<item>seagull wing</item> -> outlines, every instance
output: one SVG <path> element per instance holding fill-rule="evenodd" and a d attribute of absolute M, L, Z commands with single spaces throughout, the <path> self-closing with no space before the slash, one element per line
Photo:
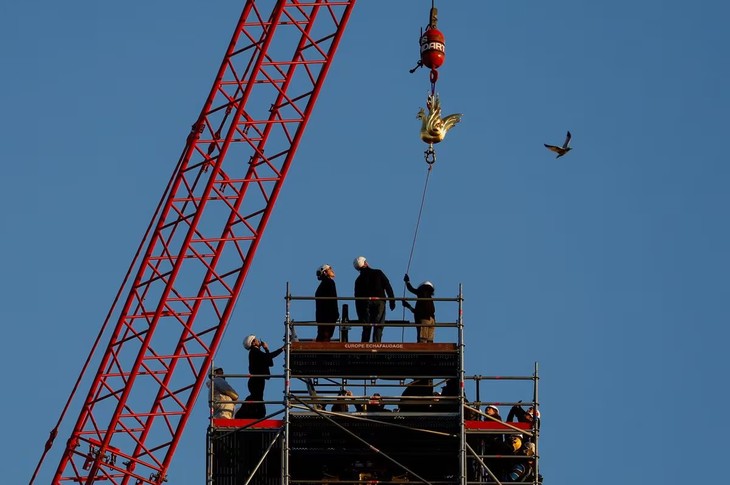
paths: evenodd
<path fill-rule="evenodd" d="M 554 152 L 559 154 L 563 152 L 563 148 L 561 147 L 556 146 L 552 145 L 544 144 L 545 147 Z"/>
<path fill-rule="evenodd" d="M 565 141 L 563 145 L 563 148 L 567 148 L 572 137 L 570 131 L 567 131 L 566 137 Z"/>

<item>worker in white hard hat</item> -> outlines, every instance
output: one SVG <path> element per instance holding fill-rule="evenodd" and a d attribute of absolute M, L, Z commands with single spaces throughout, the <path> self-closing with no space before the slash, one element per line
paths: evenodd
<path fill-rule="evenodd" d="M 210 389 L 212 386 L 212 401 L 211 405 L 213 413 L 213 418 L 217 418 L 232 419 L 235 406 L 235 402 L 239 397 L 237 393 L 234 389 L 225 379 L 224 372 L 221 367 L 216 367 L 213 371 L 213 375 L 208 377 L 212 380 L 206 384 Z"/>
<path fill-rule="evenodd" d="M 411 285 L 409 275 L 405 273 L 404 281 L 408 290 L 412 293 L 416 295 L 418 299 L 414 307 L 408 302 L 404 300 L 402 305 L 414 313 L 414 319 L 417 326 L 417 342 L 422 343 L 433 343 L 435 331 L 435 306 L 432 299 L 435 291 L 434 284 L 429 281 L 425 281 L 415 288 Z"/>
<path fill-rule="evenodd" d="M 495 434 L 491 433 L 484 436 L 483 443 L 484 449 L 484 453 L 490 455 L 505 453 L 505 438 L 504 434 Z M 485 411 L 486 416 L 485 421 L 490 423 L 501 422 L 503 421 L 498 408 L 495 404 L 487 404 Z"/>
<path fill-rule="evenodd" d="M 330 342 L 335 330 L 335 324 L 339 319 L 339 315 L 338 300 L 331 298 L 337 298 L 337 293 L 335 281 L 335 272 L 329 264 L 325 264 L 317 269 L 316 274 L 317 278 L 320 282 L 315 294 L 315 318 L 318 323 L 316 341 L 321 342 Z"/>
<path fill-rule="evenodd" d="M 391 311 L 395 310 L 395 296 L 389 280 L 381 270 L 370 267 L 365 257 L 359 256 L 353 262 L 354 267 L 360 273 L 355 282 L 354 295 L 356 299 L 355 306 L 359 322 L 363 325 L 361 342 L 370 342 L 371 331 L 373 336 L 373 342 L 382 342 L 383 324 L 385 320 L 385 299 L 390 297 L 389 306 Z"/>
<path fill-rule="evenodd" d="M 249 352 L 249 371 L 250 375 L 248 383 L 248 389 L 250 394 L 246 399 L 246 401 L 252 402 L 256 410 L 253 417 L 260 418 L 266 416 L 266 410 L 264 402 L 265 381 L 269 379 L 270 373 L 270 369 L 273 365 L 273 359 L 283 352 L 284 346 L 270 353 L 267 343 L 260 340 L 255 335 L 251 334 L 244 338 L 243 345 Z"/>
<path fill-rule="evenodd" d="M 502 419 L 499 410 L 497 406 L 493 404 L 489 404 L 486 408 L 485 413 L 492 419 L 486 419 L 489 421 L 496 421 L 494 420 L 502 421 Z"/>
<path fill-rule="evenodd" d="M 530 423 L 535 429 L 540 429 L 540 411 L 536 410 L 534 406 L 531 406 L 526 412 L 519 404 L 513 406 L 507 416 L 507 421 L 511 422 L 516 419 L 517 422 Z M 519 401 L 520 404 L 523 401 Z"/>

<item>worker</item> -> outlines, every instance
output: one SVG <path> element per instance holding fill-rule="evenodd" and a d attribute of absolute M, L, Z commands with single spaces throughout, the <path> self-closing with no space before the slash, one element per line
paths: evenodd
<path fill-rule="evenodd" d="M 536 421 L 536 428 L 539 429 L 540 425 L 540 411 L 536 410 L 534 406 L 530 406 L 526 412 L 526 419 L 530 422 Z"/>
<path fill-rule="evenodd" d="M 447 399 L 442 399 L 438 410 L 441 412 L 459 412 L 461 403 L 458 399 L 461 395 L 461 391 L 458 378 L 450 378 L 445 381 L 445 385 L 441 389 L 441 397 Z"/>
<path fill-rule="evenodd" d="M 493 443 L 488 447 L 484 448 L 486 452 L 493 455 L 498 455 L 498 457 L 490 459 L 485 462 L 492 472 L 503 481 L 509 481 L 508 478 L 517 459 L 511 456 L 518 455 L 523 443 L 523 436 L 520 434 L 510 434 L 502 443 Z"/>
<path fill-rule="evenodd" d="M 412 380 L 405 388 L 401 395 L 402 397 L 397 408 L 401 412 L 428 412 L 432 411 L 433 399 L 425 399 L 433 396 L 433 383 L 431 379 L 425 378 L 418 378 Z M 416 399 L 409 399 L 412 397 L 416 397 Z"/>
<path fill-rule="evenodd" d="M 520 447 L 515 450 L 513 454 L 525 458 L 518 458 L 510 460 L 507 470 L 502 479 L 503 482 L 527 482 L 532 481 L 534 474 L 534 465 L 535 445 L 531 442 L 522 443 L 519 438 L 513 438 L 512 443 L 520 442 Z"/>
<path fill-rule="evenodd" d="M 489 404 L 486 408 L 485 412 L 489 418 L 487 418 L 487 421 L 502 421 L 502 419 L 499 410 L 497 406 L 493 404 Z"/>
<path fill-rule="evenodd" d="M 331 410 L 332 412 L 336 412 L 345 413 L 349 412 L 349 406 L 348 402 L 352 399 L 353 395 L 352 391 L 342 388 L 338 393 L 337 401 L 332 405 Z"/>
<path fill-rule="evenodd" d="M 519 404 L 513 406 L 510 410 L 507 417 L 507 422 L 511 422 L 515 420 L 518 422 L 529 423 L 534 426 L 535 429 L 540 429 L 540 412 L 532 405 L 526 412 Z M 520 404 L 523 401 L 519 401 Z"/>
<path fill-rule="evenodd" d="M 368 402 L 364 406 L 356 404 L 356 410 L 360 412 L 390 412 L 390 410 L 385 407 L 383 399 L 380 393 L 376 392 L 370 396 Z"/>
<path fill-rule="evenodd" d="M 212 402 L 213 418 L 217 418 L 232 419 L 235 407 L 235 402 L 239 397 L 237 393 L 234 389 L 225 379 L 224 372 L 221 367 L 216 367 L 213 371 L 213 375 L 208 377 L 211 379 L 207 384 L 210 389 L 212 386 Z"/>
<path fill-rule="evenodd" d="M 425 281 L 415 288 L 411 285 L 409 275 L 405 273 L 404 281 L 408 290 L 417 296 L 418 300 L 415 305 L 415 308 L 408 302 L 404 300 L 402 305 L 414 313 L 414 319 L 417 326 L 417 342 L 422 343 L 433 343 L 435 331 L 435 306 L 433 301 L 428 299 L 432 298 L 435 292 L 434 285 L 429 281 Z"/>
<path fill-rule="evenodd" d="M 502 452 L 504 447 L 505 438 L 504 434 L 487 434 L 481 439 L 485 450 L 485 454 L 496 454 Z M 497 406 L 493 404 L 488 404 L 484 413 L 488 416 L 484 419 L 488 422 L 503 422 Z"/>
<path fill-rule="evenodd" d="M 363 324 L 361 342 L 370 342 L 371 330 L 373 335 L 373 342 L 382 342 L 383 324 L 385 320 L 385 297 L 391 298 L 389 305 L 391 311 L 395 310 L 394 292 L 386 275 L 379 269 L 375 269 L 370 267 L 365 257 L 359 256 L 353 262 L 354 268 L 360 272 L 355 282 L 354 293 L 355 298 L 370 298 L 370 300 L 356 300 L 355 304 L 359 322 Z"/>
<path fill-rule="evenodd" d="M 330 342 L 333 335 L 336 323 L 339 319 L 338 301 L 335 299 L 315 299 L 315 318 L 318 323 L 316 341 L 321 342 Z M 317 278 L 320 282 L 315 294 L 315 298 L 336 298 L 337 294 L 336 285 L 334 280 L 335 276 L 335 272 L 330 265 L 324 264 L 316 271 Z"/>
<path fill-rule="evenodd" d="M 264 393 L 266 380 L 268 380 L 270 375 L 269 368 L 273 366 L 273 359 L 283 352 L 284 346 L 270 353 L 267 343 L 258 339 L 255 335 L 251 334 L 246 337 L 243 342 L 244 348 L 249 351 L 249 371 L 250 375 L 248 383 L 248 389 L 250 394 L 247 400 L 258 404 L 256 407 L 255 417 L 260 418 L 266 416 L 266 409 L 264 401 Z"/>

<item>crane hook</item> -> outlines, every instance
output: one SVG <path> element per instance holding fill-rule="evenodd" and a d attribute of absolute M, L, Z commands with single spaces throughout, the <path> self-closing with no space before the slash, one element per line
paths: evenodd
<path fill-rule="evenodd" d="M 432 142 L 424 153 L 424 157 L 426 162 L 429 166 L 429 171 L 431 168 L 430 166 L 434 164 L 436 160 L 436 154 Z"/>

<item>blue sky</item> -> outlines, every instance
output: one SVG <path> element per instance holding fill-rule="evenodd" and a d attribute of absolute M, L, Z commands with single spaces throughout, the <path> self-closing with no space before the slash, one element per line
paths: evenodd
<path fill-rule="evenodd" d="M 685 483 L 700 476 L 701 463 L 721 463 L 724 453 L 708 439 L 695 440 L 702 429 L 722 437 L 730 430 L 725 419 L 712 417 L 729 397 L 724 349 L 728 338 L 729 262 L 727 120 L 730 104 L 728 4 L 720 1 L 473 1 L 437 2 L 448 51 L 437 88 L 446 113 L 463 112 L 464 119 L 439 146 L 410 272 L 414 280 L 433 280 L 439 296 L 453 296 L 463 284 L 467 374 L 529 374 L 539 361 L 542 414 L 541 466 L 547 483 Z M 0 128 L 4 165 L 0 191 L 3 265 L 0 316 L 5 332 L 0 360 L 7 374 L 1 407 L 4 483 L 26 483 L 63 406 L 206 97 L 243 1 L 67 2 L 35 1 L 0 4 L 0 49 L 3 61 Z M 325 262 L 335 267 L 340 295 L 350 294 L 355 275 L 350 261 L 361 254 L 387 273 L 401 294 L 426 170 L 415 115 L 428 91 L 427 72 L 407 73 L 418 58 L 418 31 L 427 21 L 430 1 L 359 1 L 254 262 L 216 361 L 232 371 L 246 372 L 241 337 L 252 331 L 273 342 L 281 337 L 286 281 L 296 294 L 314 294 L 314 270 Z M 204 479 L 205 403 L 201 398 L 171 467 L 170 483 L 200 483 Z M 569 128 L 575 150 L 557 161 L 542 143 L 560 143 Z M 67 435 L 61 432 L 44 473 L 51 474 Z M 300 320 L 312 318 L 313 310 L 302 306 Z M 449 319 L 450 308 L 438 307 L 438 316 Z"/>

